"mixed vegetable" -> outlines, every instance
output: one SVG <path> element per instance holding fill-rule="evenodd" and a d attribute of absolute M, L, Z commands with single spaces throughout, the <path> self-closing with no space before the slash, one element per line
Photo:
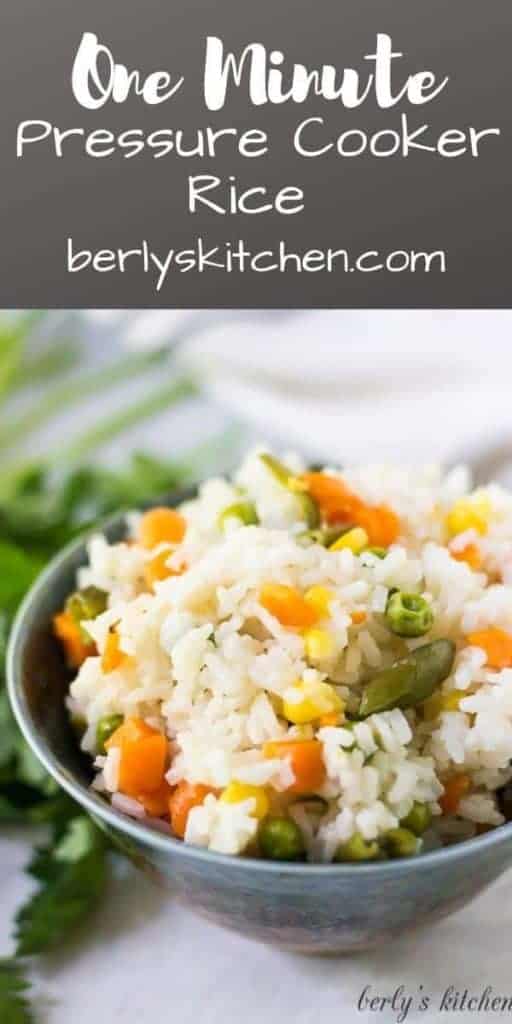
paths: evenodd
<path fill-rule="evenodd" d="M 454 641 L 445 637 L 426 638 L 436 628 L 434 610 L 428 596 L 391 588 L 380 621 L 398 641 L 427 639 L 407 651 L 386 668 L 369 675 L 360 690 L 357 704 L 342 699 L 337 683 L 313 678 L 298 679 L 285 690 L 277 711 L 285 723 L 298 729 L 294 737 L 263 744 L 264 758 L 288 760 L 293 776 L 282 808 L 277 813 L 264 786 L 247 785 L 234 778 L 223 790 L 183 781 L 171 787 L 166 780 L 169 763 L 167 740 L 159 731 L 136 717 L 107 716 L 98 723 L 96 753 L 103 754 L 116 747 L 119 753 L 119 792 L 140 802 L 149 815 L 166 819 L 176 837 L 184 838 L 189 813 L 212 793 L 222 803 L 236 804 L 253 799 L 253 815 L 260 823 L 250 852 L 271 860 L 301 860 L 307 855 L 304 836 L 293 812 L 297 802 L 309 807 L 316 801 L 321 815 L 326 805 L 320 793 L 327 779 L 322 744 L 314 734 L 322 726 L 343 726 L 346 730 L 374 715 L 396 709 L 414 709 L 427 722 L 446 710 L 456 710 L 461 694 L 440 689 L 452 670 L 456 653 Z M 302 545 L 319 544 L 335 555 L 347 548 L 356 556 L 383 559 L 402 531 L 399 517 L 387 505 L 369 505 L 350 491 L 342 479 L 319 471 L 295 474 L 272 455 L 262 454 L 260 459 L 275 481 L 298 501 L 298 519 L 308 526 L 297 538 Z M 332 656 L 333 638 L 329 622 L 333 592 L 317 584 L 304 591 L 275 581 L 264 584 L 259 591 L 260 605 L 284 627 L 303 636 L 306 659 L 313 665 Z M 369 841 L 357 832 L 338 848 L 335 859 L 343 863 L 412 856 L 418 852 L 432 817 L 429 805 L 416 801 L 406 817 L 379 839 Z M 145 578 L 149 588 L 168 575 L 188 571 L 185 564 L 178 570 L 168 567 L 168 554 L 186 537 L 187 523 L 180 511 L 158 506 L 142 515 L 134 543 L 159 552 L 158 571 Z M 68 663 L 75 668 L 91 653 L 89 637 L 82 623 L 105 610 L 106 595 L 92 587 L 72 594 L 55 622 L 55 630 L 63 644 Z M 512 665 L 512 636 L 494 628 L 468 637 L 468 642 L 484 649 L 490 666 Z M 218 527 L 223 532 L 234 518 L 243 526 L 256 526 L 259 521 L 256 506 L 241 492 L 239 501 L 226 506 L 219 515 Z M 458 773 L 443 780 L 444 792 L 439 803 L 444 814 L 454 814 L 471 785 L 468 775 Z M 127 655 L 122 652 L 116 628 L 112 626 L 102 658 L 103 672 L 111 672 L 126 663 Z M 446 519 L 448 533 L 470 516 L 482 516 L 482 506 L 463 508 L 459 502 Z M 363 609 L 352 612 L 352 627 L 363 626 L 367 612 Z M 300 729 L 312 726 L 313 735 L 300 736 Z"/>

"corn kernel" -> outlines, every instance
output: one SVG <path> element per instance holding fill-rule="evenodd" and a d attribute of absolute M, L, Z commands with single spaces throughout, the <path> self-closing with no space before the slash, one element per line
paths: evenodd
<path fill-rule="evenodd" d="M 221 802 L 233 804 L 240 803 L 249 799 L 254 799 L 255 805 L 252 815 L 258 819 L 264 818 L 268 814 L 270 803 L 266 792 L 263 787 L 241 783 L 233 780 L 223 791 L 220 797 Z"/>
<path fill-rule="evenodd" d="M 332 591 L 327 588 L 317 585 L 308 589 L 304 595 L 304 599 L 317 613 L 319 617 L 326 617 L 329 613 L 329 607 L 334 595 Z"/>
<path fill-rule="evenodd" d="M 355 527 L 344 534 L 330 546 L 329 551 L 337 551 L 349 548 L 354 554 L 358 554 L 369 545 L 369 538 L 367 532 L 361 527 Z"/>
<path fill-rule="evenodd" d="M 333 712 L 341 712 L 345 706 L 332 686 L 328 683 L 299 681 L 291 687 L 286 690 L 283 699 L 283 709 L 284 717 L 289 721 L 297 725 L 305 724 Z"/>
<path fill-rule="evenodd" d="M 483 493 L 478 493 L 469 497 L 460 499 L 452 506 L 445 519 L 445 525 L 450 535 L 454 536 L 474 528 L 479 534 L 486 534 L 492 512 L 492 505 L 487 495 Z"/>
<path fill-rule="evenodd" d="M 312 628 L 304 632 L 304 639 L 306 654 L 310 660 L 321 660 L 332 656 L 334 649 L 334 641 L 332 635 L 324 630 Z"/>

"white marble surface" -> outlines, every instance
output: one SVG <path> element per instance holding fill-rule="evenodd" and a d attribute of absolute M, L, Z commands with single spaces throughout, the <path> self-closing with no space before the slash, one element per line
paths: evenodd
<path fill-rule="evenodd" d="M 208 924 L 172 900 L 162 903 L 159 890 L 129 867 L 110 886 L 103 906 L 65 953 L 48 958 L 33 974 L 40 1024 L 198 1024 L 293 1024 L 363 1022 L 396 1022 L 400 1013 L 388 1007 L 381 1013 L 358 1009 L 358 1001 L 365 986 L 372 985 L 372 995 L 391 996 L 402 984 L 417 1008 L 419 989 L 432 997 L 432 1008 L 425 1014 L 411 1007 L 406 1021 L 480 1021 L 504 1018 L 494 1014 L 439 1011 L 440 998 L 449 986 L 479 994 L 488 984 L 497 993 L 512 996 L 510 962 L 512 919 L 512 876 L 510 872 L 467 908 L 426 931 L 420 931 L 378 951 L 344 958 L 312 958 L 273 950 Z M 2 917 L 5 921 L 29 887 L 21 871 L 27 852 L 25 841 L 13 832 L 2 845 Z"/>
<path fill-rule="evenodd" d="M 33 973 L 40 1024 L 198 1024 L 232 1024 L 308 1024 L 312 1020 L 328 1024 L 357 1021 L 397 1021 L 400 1013 L 388 1009 L 379 1014 L 357 1009 L 358 999 L 365 986 L 372 985 L 373 994 L 390 995 L 401 985 L 417 1000 L 419 984 L 433 999 L 429 1013 L 408 1012 L 407 1021 L 491 1020 L 500 1015 L 458 1012 L 442 1013 L 436 1008 L 443 991 L 451 984 L 460 990 L 482 991 L 485 985 L 512 997 L 512 973 L 510 966 L 512 923 L 512 876 L 511 872 L 468 908 L 432 928 L 373 953 L 338 959 L 313 959 L 271 950 L 205 923 L 171 900 L 162 904 L 160 893 L 128 867 L 126 875 L 115 879 L 98 914 L 63 954 L 46 959 Z M 197 401 L 186 408 L 131 435 L 129 442 L 140 448 L 156 443 L 161 452 L 188 446 L 212 433 L 226 421 L 222 409 Z M 11 914 L 27 893 L 31 884 L 21 870 L 28 856 L 27 836 L 15 829 L 2 838 L 0 849 L 0 950 L 8 951 Z M 67 419 L 65 428 L 74 429 L 76 418 Z M 112 454 L 120 454 L 116 443 Z M 38 442 L 46 445 L 45 435 Z"/>

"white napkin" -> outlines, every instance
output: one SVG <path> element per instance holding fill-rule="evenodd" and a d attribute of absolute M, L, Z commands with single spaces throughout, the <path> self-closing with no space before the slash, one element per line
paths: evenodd
<path fill-rule="evenodd" d="M 205 390 L 226 409 L 250 423 L 257 434 L 297 446 L 310 455 L 337 460 L 451 460 L 468 455 L 485 441 L 512 433 L 512 404 L 509 390 L 512 376 L 511 313 L 507 311 L 250 311 L 146 311 L 138 313 L 103 313 L 131 347 L 176 340 L 178 361 L 198 374 Z"/>

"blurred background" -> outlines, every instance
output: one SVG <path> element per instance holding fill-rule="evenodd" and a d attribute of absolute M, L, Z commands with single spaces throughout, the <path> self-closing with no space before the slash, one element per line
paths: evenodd
<path fill-rule="evenodd" d="M 491 444 L 501 445 L 512 432 L 512 405 L 510 398 L 512 313 L 508 311 L 100 311 L 17 314 L 3 314 L 0 335 L 0 389 L 5 405 L 0 417 L 0 458 L 10 464 L 14 455 L 46 460 L 59 450 L 59 464 L 75 464 L 86 458 L 117 464 L 136 448 L 170 459 L 194 453 L 196 471 L 201 468 L 197 446 L 207 445 L 206 471 L 234 462 L 250 439 L 263 439 L 298 447 L 313 458 L 343 461 L 359 459 L 417 461 L 473 459 Z"/>
<path fill-rule="evenodd" d="M 103 844 L 95 848 L 96 868 L 107 884 L 84 896 L 81 872 L 91 854 L 78 846 L 73 828 L 81 812 L 53 783 L 22 740 L 10 711 L 5 690 L 5 648 L 15 609 L 44 564 L 65 542 L 109 512 L 159 497 L 203 477 L 233 467 L 251 442 L 264 441 L 329 464 L 353 461 L 470 462 L 478 481 L 493 475 L 512 483 L 511 312 L 379 311 L 293 312 L 159 311 L 3 312 L 0 316 L 0 801 L 2 899 L 0 914 L 0 1021 L 28 1024 L 34 1020 L 27 997 L 30 985 L 39 1020 L 62 1024 L 100 1019 L 146 1020 L 149 989 L 159 1016 L 171 975 L 173 997 L 184 1022 L 196 1018 L 198 1008 L 208 999 L 212 1021 L 247 1017 L 246 993 L 267 978 L 264 996 L 271 1020 L 281 1015 L 280 992 L 285 991 L 292 1019 L 305 1024 L 312 982 L 324 986 L 323 1001 L 336 1020 L 339 1013 L 339 983 L 334 967 L 275 954 L 258 946 L 244 946 L 238 987 L 232 985 L 231 966 L 243 940 L 224 934 L 173 905 L 172 944 L 166 906 L 139 873 L 127 888 L 128 862 L 115 860 Z M 376 974 L 404 985 L 404 956 L 389 960 L 385 951 L 343 977 L 353 1008 L 372 964 Z M 444 967 L 443 944 L 437 962 L 427 934 L 406 951 L 411 986 L 429 962 L 434 972 Z M 452 918 L 445 928 L 452 952 L 460 948 L 465 960 L 456 964 L 458 978 L 467 966 L 467 942 L 451 941 Z M 104 971 L 104 949 L 114 941 L 119 954 Z M 59 848 L 64 841 L 67 852 L 64 900 Z M 491 930 L 502 890 L 496 890 L 493 904 L 486 904 Z M 211 972 L 220 979 L 215 1002 L 211 1004 Z M 195 944 L 191 970 L 185 952 Z M 165 942 L 165 958 L 151 955 Z M 481 900 L 476 942 L 484 919 Z M 504 956 L 501 975 L 508 978 L 508 959 Z"/>

